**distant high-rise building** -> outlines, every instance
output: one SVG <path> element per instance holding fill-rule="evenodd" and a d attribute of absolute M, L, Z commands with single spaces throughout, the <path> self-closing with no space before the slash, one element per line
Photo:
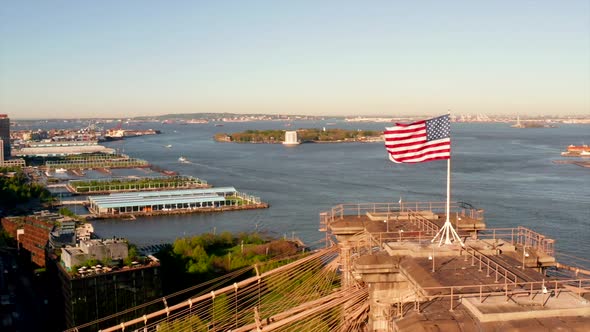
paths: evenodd
<path fill-rule="evenodd" d="M 10 158 L 11 154 L 10 135 L 10 120 L 6 114 L 0 114 L 0 138 L 3 142 L 3 155 L 5 160 Z"/>
<path fill-rule="evenodd" d="M 4 162 L 4 144 L 2 139 L 0 139 L 0 164 L 3 164 Z"/>

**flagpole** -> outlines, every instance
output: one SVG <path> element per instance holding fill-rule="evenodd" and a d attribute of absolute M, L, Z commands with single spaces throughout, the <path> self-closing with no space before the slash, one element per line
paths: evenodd
<path fill-rule="evenodd" d="M 447 158 L 447 193 L 446 214 L 446 223 L 450 223 L 450 195 L 451 167 L 451 160 L 450 155 L 448 160 Z M 449 123 L 450 121 L 450 109 L 448 109 Z M 448 231 L 447 233 L 447 237 L 446 242 L 450 243 L 449 239 L 448 238 Z"/>
<path fill-rule="evenodd" d="M 446 220 L 445 224 L 450 223 L 450 186 L 451 176 L 450 178 L 451 170 L 451 158 L 447 159 L 447 191 L 446 212 Z M 446 234 L 445 244 L 449 244 L 451 243 L 449 237 L 449 232 L 445 232 Z"/>
<path fill-rule="evenodd" d="M 461 246 L 465 246 L 463 242 L 456 231 L 453 227 L 450 221 L 450 197 L 451 191 L 450 187 L 451 181 L 451 160 L 450 155 L 447 161 L 447 190 L 446 213 L 446 221 L 431 241 L 434 242 L 438 238 L 440 247 L 443 244 L 452 244 L 452 241 L 458 242 Z"/>

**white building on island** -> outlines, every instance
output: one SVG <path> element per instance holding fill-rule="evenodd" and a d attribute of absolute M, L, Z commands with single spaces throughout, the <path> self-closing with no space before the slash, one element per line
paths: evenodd
<path fill-rule="evenodd" d="M 296 145 L 300 144 L 297 137 L 297 132 L 295 131 L 286 131 L 285 134 L 285 139 L 283 143 L 285 145 Z"/>

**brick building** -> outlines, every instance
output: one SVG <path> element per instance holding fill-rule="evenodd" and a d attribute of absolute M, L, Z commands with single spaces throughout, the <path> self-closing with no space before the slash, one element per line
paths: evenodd
<path fill-rule="evenodd" d="M 16 239 L 20 247 L 30 252 L 31 256 L 31 261 L 40 267 L 45 267 L 46 263 L 46 247 L 49 239 L 50 233 L 57 222 L 67 220 L 62 216 L 55 213 L 49 213 L 45 211 L 24 217 L 10 217 L 2 218 L 1 222 L 2 226 L 10 235 Z"/>
<path fill-rule="evenodd" d="M 34 216 L 29 216 L 25 217 L 11 217 L 3 218 L 1 222 L 4 229 L 12 236 L 17 239 L 20 247 L 30 252 L 32 262 L 41 267 L 45 267 L 45 250 L 49 237 L 49 233 L 53 227 L 53 223 L 52 222 L 40 219 Z"/>

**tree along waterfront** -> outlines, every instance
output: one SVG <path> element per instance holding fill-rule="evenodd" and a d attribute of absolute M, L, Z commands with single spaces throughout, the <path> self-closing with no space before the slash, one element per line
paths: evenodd
<path fill-rule="evenodd" d="M 257 263 L 268 261 L 280 257 L 291 256 L 304 251 L 297 243 L 281 239 L 273 239 L 258 233 L 239 233 L 235 235 L 229 232 L 224 232 L 220 234 L 205 233 L 197 236 L 176 239 L 172 245 L 166 247 L 155 255 L 161 262 L 164 294 L 169 294 L 202 282 L 206 280 L 210 280 L 247 266 L 253 266 Z M 267 269 L 277 267 L 273 266 Z"/>
<path fill-rule="evenodd" d="M 25 203 L 31 200 L 40 199 L 41 203 L 48 202 L 52 199 L 50 192 L 42 185 L 37 183 L 31 182 L 20 168 L 12 168 L 0 168 L 0 206 L 7 208 L 9 207 L 13 207 L 17 204 Z"/>
<path fill-rule="evenodd" d="M 298 139 L 302 142 L 356 142 L 372 140 L 379 138 L 382 132 L 371 130 L 363 130 L 329 129 L 309 128 L 307 129 L 297 129 Z M 228 134 L 224 133 L 217 133 L 214 137 L 216 141 L 223 142 L 252 143 L 281 143 L 285 138 L 285 130 L 245 130 L 247 131 Z"/>

